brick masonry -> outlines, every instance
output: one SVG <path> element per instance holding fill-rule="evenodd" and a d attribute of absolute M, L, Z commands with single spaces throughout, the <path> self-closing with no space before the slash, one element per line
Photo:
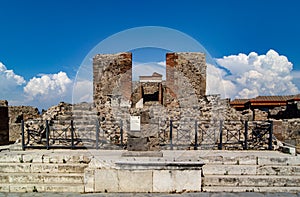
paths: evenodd
<path fill-rule="evenodd" d="M 180 78 L 184 78 L 192 87 L 195 91 L 198 98 L 200 98 L 205 95 L 206 91 L 206 65 L 205 54 L 193 52 L 194 53 L 166 53 L 166 83 L 169 88 L 178 96 L 179 85 L 181 87 Z"/>
<path fill-rule="evenodd" d="M 93 93 L 94 103 L 97 109 L 101 109 L 106 102 L 110 100 L 112 95 L 115 88 L 119 87 L 121 91 L 121 96 L 126 100 L 130 100 L 131 95 L 132 77 L 132 53 L 120 53 L 118 54 L 111 54 L 107 55 L 99 54 L 94 57 L 93 64 L 93 82 L 94 86 Z"/>

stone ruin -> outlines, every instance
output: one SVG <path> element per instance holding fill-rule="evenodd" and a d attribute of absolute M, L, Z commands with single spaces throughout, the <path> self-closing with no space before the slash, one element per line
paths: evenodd
<path fill-rule="evenodd" d="M 139 82 L 132 82 L 132 53 L 120 53 L 118 54 L 105 55 L 100 54 L 96 55 L 93 60 L 94 90 L 93 94 L 94 104 L 99 115 L 101 128 L 108 133 L 118 133 L 123 125 L 127 150 L 159 150 L 160 138 L 168 138 L 167 132 L 170 128 L 170 120 L 173 120 L 173 131 L 175 135 L 180 130 L 192 130 L 194 125 L 193 121 L 205 119 L 209 121 L 222 118 L 225 107 L 224 102 L 217 96 L 205 96 L 206 88 L 206 66 L 205 55 L 202 53 L 166 53 L 166 81 L 161 81 L 161 74 L 155 73 L 151 76 L 141 76 Z M 140 117 L 138 131 L 134 131 L 131 127 L 132 122 L 130 122 L 133 117 Z M 183 122 L 193 123 L 184 126 Z"/>
<path fill-rule="evenodd" d="M 237 139 L 244 140 L 244 136 L 241 136 L 241 132 L 244 128 L 245 121 L 252 121 L 254 116 L 251 110 L 240 112 L 230 107 L 228 99 L 221 99 L 219 95 L 205 95 L 206 91 L 206 67 L 205 54 L 201 53 L 166 53 L 166 82 L 161 79 L 161 73 L 155 73 L 151 76 L 140 76 L 140 81 L 132 81 L 132 53 L 120 53 L 118 54 L 99 54 L 94 57 L 93 62 L 94 87 L 93 91 L 94 105 L 99 116 L 100 126 L 105 133 L 110 136 L 114 135 L 118 139 L 120 139 L 121 126 L 124 131 L 124 142 L 127 146 L 127 150 L 158 150 L 164 139 L 170 140 L 170 121 L 172 120 L 172 127 L 174 136 L 182 135 L 180 140 L 174 141 L 178 148 L 182 144 L 188 144 L 193 145 L 194 141 L 184 135 L 187 133 L 193 133 L 194 127 L 194 121 L 198 121 L 197 130 L 206 130 L 198 137 L 202 139 L 201 143 L 207 145 L 210 149 L 216 144 L 218 139 L 213 140 L 208 137 L 211 135 L 218 135 L 220 125 L 217 121 L 223 121 L 223 132 L 227 132 L 227 139 L 222 140 L 229 142 L 228 135 L 231 135 L 231 139 Z M 249 122 L 249 134 L 255 129 L 262 129 L 266 126 L 264 121 Z M 136 124 L 132 119 L 138 117 L 139 124 L 137 131 L 130 126 Z M 239 145 L 227 145 L 225 149 L 244 149 Z M 266 149 L 267 141 L 260 141 L 258 149 Z M 274 137 L 273 143 L 277 148 L 282 144 Z M 278 134 L 278 130 L 274 129 L 274 134 Z M 250 144 L 251 148 L 255 147 Z"/>
<path fill-rule="evenodd" d="M 6 145 L 8 137 L 10 142 L 19 141 L 21 132 L 21 120 L 25 121 L 25 130 L 34 130 L 41 131 L 41 137 L 45 135 L 45 120 L 49 121 L 52 130 L 62 131 L 69 127 L 70 121 L 74 120 L 76 131 L 79 137 L 95 138 L 96 128 L 96 122 L 99 122 L 102 147 L 115 150 L 116 146 L 110 145 L 125 145 L 126 150 L 157 150 L 171 147 L 162 145 L 169 144 L 171 121 L 172 119 L 172 130 L 174 138 L 172 143 L 179 149 L 192 148 L 195 143 L 194 139 L 186 135 L 195 135 L 195 121 L 198 121 L 199 141 L 202 147 L 215 148 L 218 137 L 213 140 L 208 137 L 212 135 L 217 136 L 220 128 L 219 120 L 223 121 L 223 132 L 227 132 L 233 139 L 240 135 L 239 131 L 243 130 L 245 121 L 249 119 L 249 133 L 256 126 L 251 122 L 254 118 L 252 110 L 237 111 L 229 106 L 229 99 L 221 99 L 219 95 L 205 95 L 206 89 L 206 68 L 205 55 L 201 53 L 166 53 L 166 80 L 162 80 L 162 73 L 155 73 L 151 76 L 140 76 L 140 81 L 132 81 L 132 53 L 120 53 L 118 54 L 100 54 L 95 56 L 93 62 L 93 93 L 94 103 L 84 103 L 76 104 L 60 103 L 39 114 L 37 108 L 25 106 L 7 106 L 7 102 L 1 102 L 1 109 L 7 109 L 9 119 L 1 118 L 0 139 Z M 298 145 L 300 144 L 299 130 L 300 120 L 296 119 L 274 121 L 273 130 L 276 137 L 274 144 L 280 145 L 279 140 Z M 224 149 L 242 149 L 242 146 L 234 145 L 225 145 Z M 131 127 L 135 121 L 139 122 L 139 128 Z M 9 126 L 9 136 L 5 125 L 7 121 Z M 265 148 L 266 142 L 262 142 L 260 148 Z M 259 123 L 263 128 L 264 120 Z M 1 112 L 3 117 L 8 115 Z M 229 140 L 224 137 L 223 142 Z M 84 147 L 88 144 L 80 144 Z"/>

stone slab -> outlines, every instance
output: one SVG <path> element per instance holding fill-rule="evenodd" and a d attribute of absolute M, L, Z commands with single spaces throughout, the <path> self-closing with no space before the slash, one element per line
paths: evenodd
<path fill-rule="evenodd" d="M 86 168 L 84 171 L 84 191 L 87 192 L 94 192 L 95 190 L 95 171 L 94 169 Z"/>
<path fill-rule="evenodd" d="M 95 191 L 93 192 L 119 192 L 119 182 L 118 171 L 113 169 L 109 170 L 110 169 L 96 169 L 95 172 L 95 183 L 94 181 L 95 187 Z M 130 174 L 127 174 L 127 176 L 130 176 Z M 123 179 L 127 179 L 123 177 Z M 128 182 L 127 184 L 129 184 Z"/>
<path fill-rule="evenodd" d="M 184 162 L 166 161 L 117 161 L 116 164 L 119 168 L 120 169 L 129 169 L 133 170 L 136 169 L 155 170 L 184 170 L 182 171 L 189 170 L 201 170 L 203 165 L 205 165 L 201 162 Z"/>
<path fill-rule="evenodd" d="M 230 175 L 209 175 L 204 177 L 204 181 L 203 181 L 205 186 L 240 186 L 251 187 L 249 186 L 256 187 L 296 187 L 300 185 L 300 177 L 298 176 L 276 176 L 272 175 L 268 176 L 260 175 L 246 175 L 242 176 Z"/>
<path fill-rule="evenodd" d="M 257 164 L 260 165 L 300 165 L 300 157 L 298 156 L 288 156 L 284 157 L 258 157 L 258 159 Z"/>
<path fill-rule="evenodd" d="M 250 165 L 204 165 L 202 169 L 203 169 L 203 172 L 204 176 L 207 175 L 255 175 L 257 172 L 256 166 Z"/>
<path fill-rule="evenodd" d="M 177 170 L 156 170 L 154 171 L 153 172 L 153 192 L 184 192 L 201 191 L 201 170 L 183 170 L 185 171 Z"/>
<path fill-rule="evenodd" d="M 119 192 L 151 192 L 153 191 L 152 187 L 153 183 L 153 172 L 150 170 L 133 170 L 135 171 L 129 170 L 120 170 L 118 171 L 119 185 Z"/>
<path fill-rule="evenodd" d="M 163 152 L 157 151 L 130 151 L 122 153 L 122 157 L 163 157 Z"/>

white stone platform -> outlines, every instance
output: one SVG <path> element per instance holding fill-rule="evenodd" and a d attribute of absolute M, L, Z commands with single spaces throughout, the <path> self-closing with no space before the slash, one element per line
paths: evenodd
<path fill-rule="evenodd" d="M 83 193 L 92 192 L 153 192 L 157 193 L 188 192 L 244 192 L 248 191 L 261 192 L 300 192 L 300 157 L 273 151 L 220 151 L 204 150 L 174 151 L 168 150 L 153 154 L 128 154 L 123 150 L 35 150 L 17 151 L 1 150 L 0 155 L 0 192 L 31 192 L 35 191 L 42 192 L 79 192 Z"/>

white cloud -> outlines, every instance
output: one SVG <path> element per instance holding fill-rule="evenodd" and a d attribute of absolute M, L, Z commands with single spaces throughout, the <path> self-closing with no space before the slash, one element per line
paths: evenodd
<path fill-rule="evenodd" d="M 223 70 L 219 68 L 218 68 L 211 64 L 207 64 L 207 81 L 206 86 L 207 84 L 206 90 L 206 94 L 221 94 L 222 97 L 230 97 L 228 96 L 235 93 L 236 91 L 235 85 L 229 80 L 224 79 L 227 73 Z"/>
<path fill-rule="evenodd" d="M 24 92 L 30 97 L 33 98 L 37 96 L 56 96 L 65 95 L 69 87 L 69 86 L 72 82 L 68 77 L 66 73 L 61 71 L 60 73 L 47 75 L 45 74 L 40 77 L 33 77 L 27 84 L 24 88 Z"/>
<path fill-rule="evenodd" d="M 166 61 L 160 61 L 162 62 L 157 62 L 157 64 L 161 66 L 166 67 Z"/>
<path fill-rule="evenodd" d="M 93 81 L 85 80 L 81 80 L 83 81 L 77 81 L 74 85 L 73 91 L 72 98 L 73 103 L 88 102 L 93 102 Z"/>
<path fill-rule="evenodd" d="M 25 80 L 22 76 L 19 75 L 16 75 L 13 70 L 8 70 L 4 64 L 0 62 L 0 75 L 1 87 L 4 87 L 4 85 L 15 86 L 19 86 L 27 82 Z"/>
<path fill-rule="evenodd" d="M 13 70 L 8 70 L 4 64 L 0 62 L 0 99 L 9 100 L 16 100 L 16 98 L 20 99 L 20 98 L 23 93 L 22 88 L 23 86 L 26 82 L 24 78 L 22 76 L 15 74 Z"/>
<path fill-rule="evenodd" d="M 237 55 L 226 56 L 222 58 L 216 59 L 217 63 L 227 69 L 231 73 L 221 73 L 222 79 L 219 83 L 223 83 L 225 90 L 227 96 L 233 98 L 250 98 L 255 97 L 259 95 L 282 95 L 295 94 L 299 93 L 299 89 L 297 87 L 293 82 L 293 78 L 292 74 L 293 64 L 289 62 L 287 57 L 280 55 L 274 50 L 270 50 L 264 55 L 259 55 L 253 51 L 248 55 L 241 53 Z M 210 80 L 208 83 L 212 83 Z"/>

